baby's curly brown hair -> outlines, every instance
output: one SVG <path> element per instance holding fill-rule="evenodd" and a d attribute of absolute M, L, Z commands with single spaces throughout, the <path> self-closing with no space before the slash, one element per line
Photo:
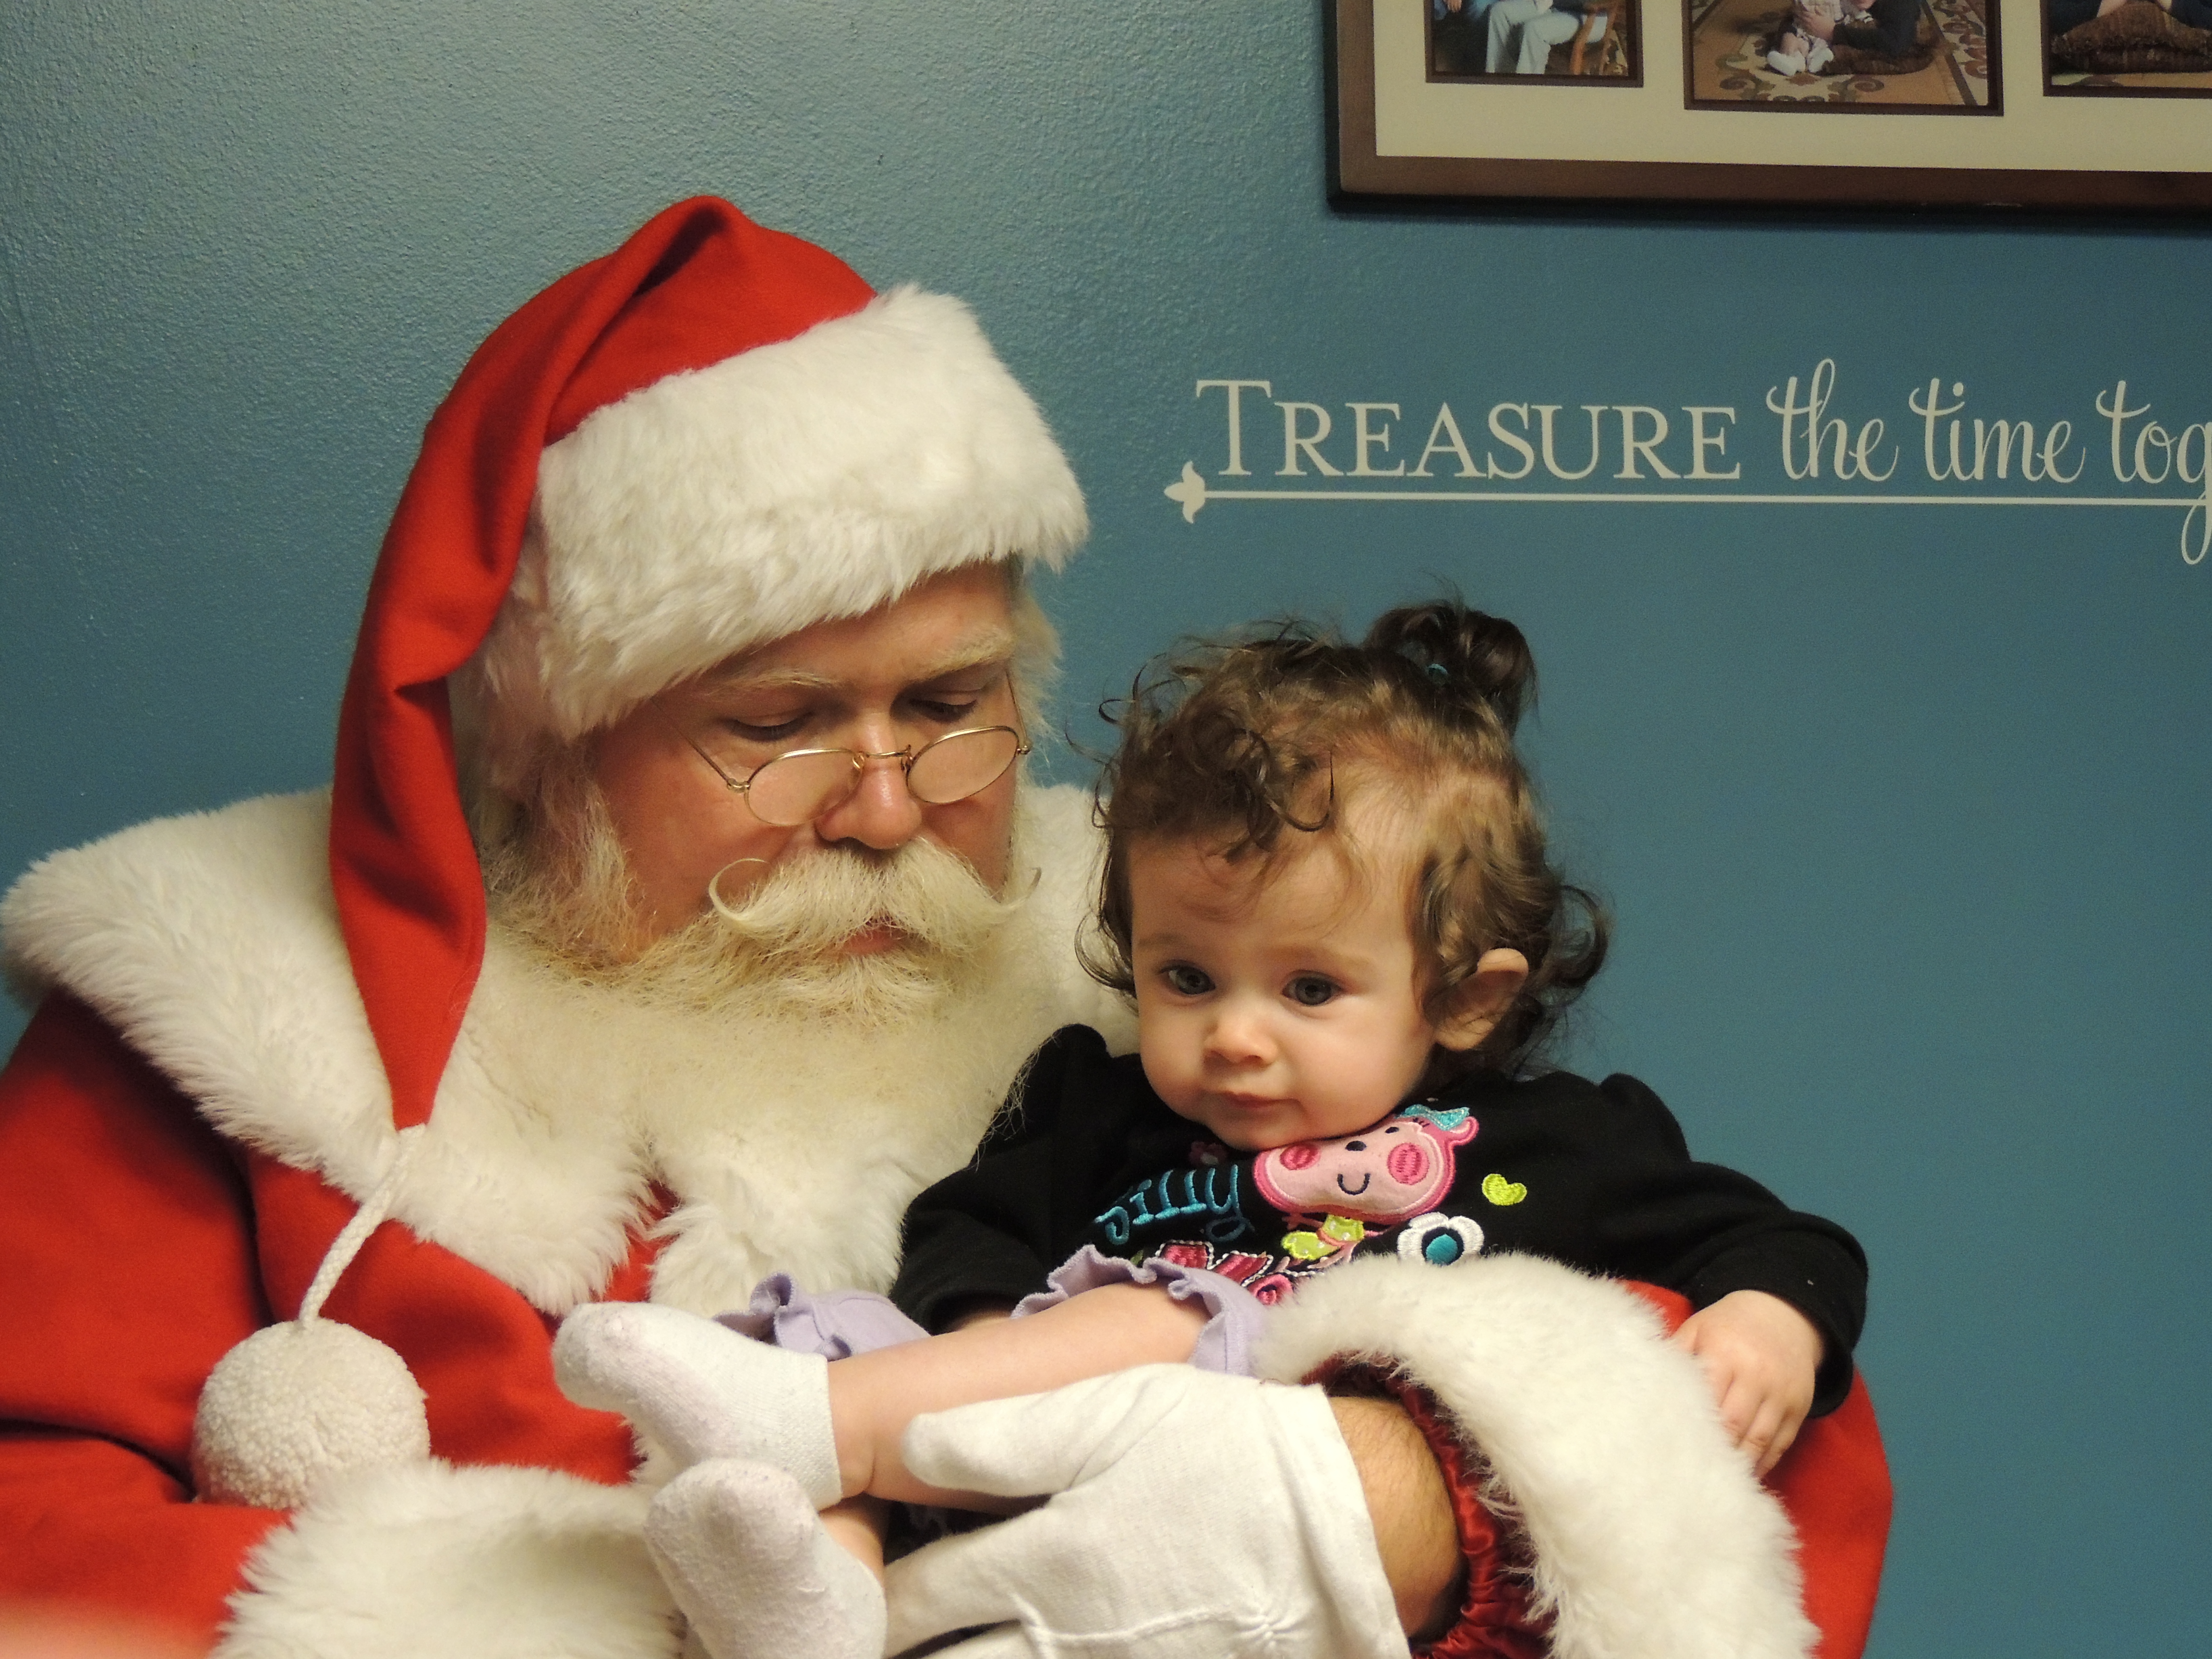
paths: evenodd
<path fill-rule="evenodd" d="M 1356 803 L 1363 830 L 1373 830 L 1379 805 L 1413 842 L 1408 923 L 1425 974 L 1425 1012 L 1438 1026 L 1486 951 L 1516 949 L 1530 964 L 1528 980 L 1480 1046 L 1464 1056 L 1438 1049 L 1432 1068 L 1516 1070 L 1531 1058 L 1606 957 L 1609 924 L 1594 896 L 1565 880 L 1548 861 L 1543 824 L 1514 733 L 1535 691 L 1535 665 L 1515 625 L 1449 599 L 1387 611 L 1357 646 L 1324 628 L 1288 621 L 1241 637 L 1193 643 L 1146 667 L 1126 700 L 1103 711 L 1119 729 L 1120 744 L 1097 784 L 1097 817 L 1109 836 L 1098 911 L 1102 933 L 1085 965 L 1104 984 L 1133 994 L 1130 857 L 1140 842 L 1200 839 L 1231 863 L 1255 859 L 1261 879 L 1306 836 L 1330 833 L 1363 879 L 1379 866 L 1346 819 Z M 1393 828 L 1389 853 L 1403 845 Z"/>

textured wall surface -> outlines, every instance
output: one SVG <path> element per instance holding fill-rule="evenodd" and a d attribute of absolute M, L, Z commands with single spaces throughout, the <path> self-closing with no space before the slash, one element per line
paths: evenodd
<path fill-rule="evenodd" d="M 672 0 L 627 6 L 409 0 L 9 0 L 0 26 L 0 870 L 133 821 L 319 780 L 361 592 L 422 423 L 473 343 L 520 300 L 679 195 L 709 190 L 838 251 L 878 283 L 909 279 L 965 295 L 1060 430 L 1093 499 L 1093 550 L 1047 596 L 1070 637 L 1061 713 L 1073 721 L 1175 634 L 1297 605 L 1353 622 L 1443 577 L 1528 627 L 1547 678 L 1534 740 L 1568 856 L 1613 899 L 1621 932 L 1569 1058 L 1647 1076 L 1676 1107 L 1697 1146 L 1857 1229 L 1875 1261 L 1874 1315 L 1862 1357 L 1883 1411 L 1900 1493 L 1878 1656 L 2201 1656 L 2211 1638 L 2212 1437 L 2202 1405 L 2212 1364 L 2197 1229 L 2212 1170 L 2212 887 L 2204 872 L 2212 806 L 2212 568 L 2178 558 L 2169 515 L 2056 511 L 1218 503 L 1188 526 L 1160 494 L 1184 461 L 1223 466 L 1217 375 L 1271 378 L 1279 396 L 1480 410 L 1496 401 L 1741 405 L 1746 450 L 1764 391 L 1831 356 L 1848 392 L 1898 418 L 1907 387 L 1957 378 L 1993 411 L 2076 421 L 2116 379 L 2196 421 L 2212 418 L 2205 234 L 2196 229 L 1332 213 L 1323 201 L 1319 23 L 1306 6 Z"/>

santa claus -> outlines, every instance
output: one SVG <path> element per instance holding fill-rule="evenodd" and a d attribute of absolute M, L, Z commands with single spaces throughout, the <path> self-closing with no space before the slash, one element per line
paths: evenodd
<path fill-rule="evenodd" d="M 1085 533 L 1082 496 L 1044 422 L 957 301 L 905 289 L 878 295 L 833 256 L 707 198 L 680 204 L 529 302 L 483 343 L 433 420 L 379 562 L 343 703 L 333 788 L 143 825 L 36 866 L 0 909 L 10 981 L 36 1011 L 0 1091 L 0 1589 L 138 1616 L 228 1655 L 658 1656 L 681 1651 L 685 1632 L 639 1538 L 653 1474 L 621 1419 L 572 1405 L 554 1385 L 550 1333 L 582 1302 L 645 1298 L 713 1314 L 775 1272 L 820 1288 L 888 1285 L 908 1200 L 966 1159 L 1036 1043 L 1070 1020 L 1124 1036 L 1129 1016 L 1078 966 L 1097 851 L 1084 795 L 1029 784 L 1021 767 L 1054 641 L 1024 572 L 1061 564 Z M 1279 1315 L 1268 1358 L 1279 1383 L 1327 1379 L 1306 1443 L 1249 1439 L 1235 1491 L 1200 1491 L 1176 1472 L 1218 1463 L 1243 1407 L 1211 1391 L 1156 1433 L 1114 1441 L 1115 1479 L 1053 1500 L 1065 1521 L 1053 1561 L 1007 1559 L 961 1605 L 1004 1653 L 1076 1639 L 1103 1656 L 1187 1652 L 1194 1601 L 1257 1585 L 1320 1611 L 1265 1650 L 1299 1655 L 1405 1650 L 1401 1622 L 1439 1653 L 1744 1656 L 1806 1651 L 1792 1540 L 1644 1300 L 1535 1263 L 1504 1273 L 1374 1263 L 1322 1279 Z M 1863 1395 L 1808 1430 L 1778 1477 L 1805 1540 L 1803 1599 L 1832 1659 L 1856 1654 L 1870 1612 L 1887 1490 Z"/>

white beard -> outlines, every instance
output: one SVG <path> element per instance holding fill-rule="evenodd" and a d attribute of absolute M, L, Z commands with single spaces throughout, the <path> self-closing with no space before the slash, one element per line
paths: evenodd
<path fill-rule="evenodd" d="M 724 974 L 709 1000 L 688 966 L 669 983 L 575 971 L 495 920 L 465 1042 L 489 1082 L 509 1100 L 529 1103 L 551 1135 L 532 1155 L 614 1158 L 633 1171 L 634 1221 L 656 1181 L 678 1200 L 655 1231 L 665 1241 L 653 1271 L 653 1299 L 710 1314 L 742 1306 L 759 1278 L 787 1270 L 810 1288 L 885 1289 L 896 1268 L 901 1216 L 919 1190 L 965 1163 L 1029 1055 L 1065 1014 L 1045 930 L 1018 903 L 956 964 L 939 961 L 887 1017 L 881 1000 L 791 1001 L 770 978 L 753 987 Z M 1018 855 L 1016 884 L 1031 878 Z"/>
<path fill-rule="evenodd" d="M 892 1024 L 831 1018 L 757 1018 L 682 1036 L 681 1074 L 659 1098 L 640 1102 L 635 1121 L 668 1185 L 684 1200 L 660 1228 L 667 1242 L 654 1271 L 654 1299 L 690 1307 L 737 1308 L 758 1277 L 782 1267 L 811 1286 L 886 1289 L 897 1267 L 902 1212 L 921 1188 L 965 1164 L 1030 1055 L 1056 1024 L 1031 930 L 1009 928 L 930 1010 Z M 732 1054 L 752 1058 L 738 1077 L 726 1074 Z"/>

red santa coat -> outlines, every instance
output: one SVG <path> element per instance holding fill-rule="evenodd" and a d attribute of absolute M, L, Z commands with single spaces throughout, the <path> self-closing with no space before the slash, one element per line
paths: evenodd
<path fill-rule="evenodd" d="M 325 1252 L 374 1180 L 381 1101 L 320 872 L 320 802 L 303 797 L 141 829 L 42 866 L 7 903 L 9 963 L 19 980 L 53 988 L 0 1083 L 0 1589 L 137 1613 L 210 1643 L 253 1559 L 222 1650 L 228 1655 L 672 1655 L 675 1625 L 637 1535 L 644 1503 L 624 1425 L 568 1404 L 551 1382 L 550 1332 L 576 1300 L 644 1296 L 710 1308 L 735 1304 L 757 1273 L 784 1267 L 814 1283 L 882 1283 L 912 1188 L 959 1161 L 986 1117 L 915 1127 L 906 1146 L 849 1135 L 829 1160 L 773 1134 L 639 1157 L 599 1119 L 501 1110 L 496 1009 L 513 981 L 489 961 L 433 1126 L 450 1144 L 424 1146 L 427 1200 L 398 1206 L 340 1280 L 325 1311 L 396 1349 L 425 1391 L 434 1461 L 347 1481 L 295 1516 L 187 1501 L 192 1410 L 209 1370 L 237 1340 L 295 1311 Z M 1792 1590 L 1786 1528 L 1716 1443 L 1694 1369 L 1658 1345 L 1640 1304 L 1542 1263 L 1484 1262 L 1479 1273 L 1376 1261 L 1331 1273 L 1277 1322 L 1266 1358 L 1273 1375 L 1295 1379 L 1351 1350 L 1396 1358 L 1512 1492 L 1528 1525 L 1563 1654 L 1763 1652 L 1769 1632 L 1664 1627 L 1668 1603 L 1768 1610 Z M 1826 1659 L 1853 1659 L 1863 1640 L 1887 1522 L 1887 1481 L 1862 1391 L 1784 1464 Z M 1088 849 L 1079 801 L 1043 814 L 1059 851 L 1027 922 L 1061 940 L 1080 909 Z M 1069 967 L 1024 1012 L 1029 1024 L 1115 1018 Z M 670 1205 L 688 1221 L 662 1249 L 646 1231 Z M 775 1218 L 750 1232 L 731 1218 L 752 1199 Z"/>

